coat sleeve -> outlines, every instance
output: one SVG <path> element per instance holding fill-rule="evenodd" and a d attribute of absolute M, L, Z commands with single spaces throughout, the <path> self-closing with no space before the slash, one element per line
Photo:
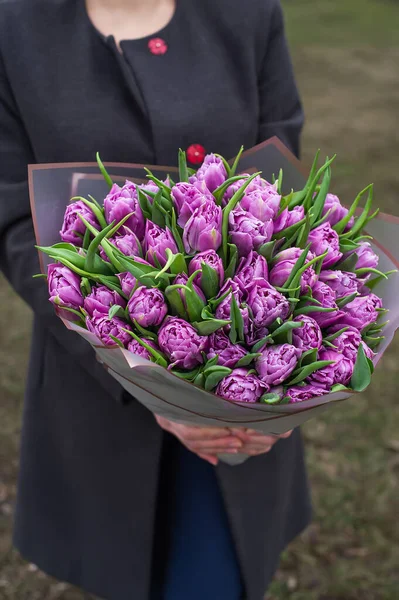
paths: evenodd
<path fill-rule="evenodd" d="M 56 315 L 48 299 L 47 287 L 42 279 L 33 279 L 33 275 L 40 272 L 38 254 L 34 247 L 35 239 L 29 201 L 27 174 L 27 164 L 35 162 L 33 152 L 9 84 L 0 55 L 0 266 L 11 285 L 32 309 L 43 328 L 47 328 L 63 347 L 73 356 L 74 360 L 102 385 L 113 398 L 122 399 L 122 387 L 105 370 L 95 358 L 95 354 L 90 345 L 76 334 L 67 330 L 60 319 Z"/>
<path fill-rule="evenodd" d="M 270 23 L 266 51 L 262 63 L 259 76 L 259 100 L 260 106 L 259 143 L 276 135 L 294 154 L 299 155 L 299 146 L 300 134 L 303 126 L 304 118 L 302 107 L 294 76 L 291 60 L 285 35 L 283 12 L 279 0 L 275 0 L 272 4 L 272 9 L 269 19 Z"/>

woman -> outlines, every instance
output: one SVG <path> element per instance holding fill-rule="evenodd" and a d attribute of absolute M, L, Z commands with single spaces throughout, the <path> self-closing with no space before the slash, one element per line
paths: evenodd
<path fill-rule="evenodd" d="M 39 271 L 29 206 L 26 167 L 28 163 L 91 161 L 98 150 L 104 160 L 153 164 L 175 164 L 177 148 L 185 148 L 192 166 L 199 166 L 206 150 L 232 156 L 243 143 L 247 148 L 276 134 L 297 154 L 303 118 L 285 41 L 279 0 L 254 0 L 244 3 L 225 0 L 23 0 L 2 0 L 0 7 L 0 201 L 1 265 L 10 282 L 35 313 L 23 428 L 21 461 L 14 541 L 24 556 L 50 574 L 111 600 L 203 598 L 260 600 L 275 570 L 281 549 L 309 522 L 310 510 L 299 432 L 283 440 L 250 432 L 186 427 L 154 418 L 104 371 L 85 342 L 66 330 L 54 315 L 43 283 L 31 276 Z M 241 466 L 217 465 L 216 453 L 239 450 L 252 457 Z"/>

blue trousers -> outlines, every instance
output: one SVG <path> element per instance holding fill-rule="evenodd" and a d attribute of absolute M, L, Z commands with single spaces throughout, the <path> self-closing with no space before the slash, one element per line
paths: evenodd
<path fill-rule="evenodd" d="M 153 600 L 241 600 L 243 593 L 242 580 L 228 521 L 214 469 L 211 465 L 187 450 L 179 442 L 171 441 L 163 468 L 162 479 L 163 483 L 159 496 L 159 502 L 164 502 L 167 493 L 167 510 L 163 505 L 159 514 L 163 522 L 157 529 L 157 535 L 164 535 L 162 575 L 154 591 Z"/>

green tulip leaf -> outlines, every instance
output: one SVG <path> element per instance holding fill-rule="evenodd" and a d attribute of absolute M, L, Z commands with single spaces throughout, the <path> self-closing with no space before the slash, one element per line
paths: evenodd
<path fill-rule="evenodd" d="M 351 252 L 357 249 L 360 245 L 357 243 L 351 240 L 347 239 L 348 240 L 344 240 L 340 241 L 340 251 L 343 253 Z"/>
<path fill-rule="evenodd" d="M 150 339 L 156 342 L 158 341 L 158 337 L 157 334 L 141 326 L 137 321 L 138 320 L 133 320 L 133 322 L 134 326 L 141 335 L 145 338 L 146 338 Z"/>
<path fill-rule="evenodd" d="M 224 378 L 232 373 L 232 370 L 225 367 L 213 367 L 214 371 L 210 372 L 208 375 L 206 371 L 204 373 L 205 378 L 205 382 L 204 389 L 207 391 L 212 391 Z"/>
<path fill-rule="evenodd" d="M 238 260 L 238 250 L 236 245 L 234 244 L 228 243 L 228 249 L 229 259 L 227 268 L 225 270 L 225 279 L 233 278 L 233 277 L 235 273 Z"/>
<path fill-rule="evenodd" d="M 272 405 L 279 404 L 281 399 L 280 395 L 276 393 L 266 393 L 260 398 L 259 402 L 265 404 Z"/>
<path fill-rule="evenodd" d="M 325 313 L 333 312 L 337 309 L 333 308 L 326 308 L 319 306 L 305 306 L 301 307 L 297 308 L 299 309 L 294 310 L 294 317 L 296 317 L 302 315 L 306 315 L 314 312 L 318 312 Z"/>
<path fill-rule="evenodd" d="M 163 193 L 167 199 L 171 200 L 171 190 L 169 186 L 162 181 L 155 177 L 152 173 L 148 168 L 144 167 L 144 171 L 146 172 L 147 176 L 148 179 L 156 184 L 163 192 Z"/>
<path fill-rule="evenodd" d="M 227 260 L 228 238 L 228 231 L 229 229 L 228 224 L 229 220 L 229 216 L 231 212 L 237 205 L 243 197 L 246 189 L 253 180 L 256 177 L 262 173 L 260 171 L 255 173 L 246 179 L 244 183 L 234 194 L 230 200 L 227 205 L 223 210 L 222 223 L 222 247 L 223 257 L 226 267 Z"/>
<path fill-rule="evenodd" d="M 360 216 L 356 219 L 354 224 L 351 229 L 347 232 L 340 235 L 340 241 L 344 239 L 351 238 L 356 236 L 361 233 L 362 230 L 368 221 L 369 212 L 371 208 L 373 200 L 373 183 L 366 188 L 368 194 L 365 206 Z"/>
<path fill-rule="evenodd" d="M 331 167 L 329 166 L 325 171 L 321 185 L 316 197 L 311 208 L 310 225 L 312 229 L 321 216 L 324 208 L 325 202 L 329 189 L 331 181 Z"/>
<path fill-rule="evenodd" d="M 304 249 L 308 243 L 308 239 L 311 227 L 311 220 L 310 213 L 307 213 L 305 220 L 305 222 L 300 229 L 298 233 L 297 243 L 297 247 Z"/>
<path fill-rule="evenodd" d="M 208 336 L 226 326 L 230 324 L 232 321 L 213 319 L 203 320 L 205 321 L 196 322 L 192 323 L 193 326 L 201 336 Z"/>
<path fill-rule="evenodd" d="M 231 295 L 231 302 L 230 315 L 232 323 L 230 333 L 230 339 L 233 344 L 237 341 L 244 341 L 244 323 L 242 315 L 239 308 L 235 297 L 233 293 Z"/>
<path fill-rule="evenodd" d="M 302 367 L 311 364 L 315 363 L 317 360 L 318 353 L 317 349 L 309 349 L 302 354 L 298 363 L 299 367 Z"/>
<path fill-rule="evenodd" d="M 217 294 L 219 290 L 219 277 L 215 269 L 209 266 L 207 263 L 203 262 L 201 265 L 202 270 L 201 287 L 207 299 L 214 298 Z"/>
<path fill-rule="evenodd" d="M 291 237 L 293 234 L 297 234 L 302 225 L 306 224 L 306 217 L 303 218 L 303 219 L 297 222 L 283 230 L 280 231 L 273 235 L 273 240 L 278 240 Z"/>
<path fill-rule="evenodd" d="M 101 160 L 99 152 L 97 152 L 96 155 L 96 160 L 101 173 L 103 176 L 110 189 L 113 185 L 113 182 Z"/>
<path fill-rule="evenodd" d="M 357 292 L 354 293 L 347 296 L 341 297 L 336 299 L 336 303 L 338 307 L 338 308 L 342 308 L 351 302 L 357 297 L 359 296 L 359 293 Z"/>
<path fill-rule="evenodd" d="M 291 273 L 282 287 L 289 289 L 293 283 L 297 275 L 300 270 L 304 265 L 310 249 L 310 244 L 308 244 L 299 257 L 294 266 Z M 297 287 L 298 284 L 293 284 L 293 288 Z"/>
<path fill-rule="evenodd" d="M 318 170 L 306 191 L 306 196 L 303 202 L 303 205 L 305 209 L 305 212 L 309 212 L 312 205 L 314 192 L 315 193 L 318 182 L 325 171 L 327 171 L 334 160 L 335 160 L 336 156 L 335 154 L 331 159 L 327 159 L 324 165 Z"/>
<path fill-rule="evenodd" d="M 273 256 L 274 251 L 276 246 L 276 240 L 268 242 L 267 242 L 262 245 L 258 248 L 258 253 L 265 258 L 267 262 L 270 262 Z"/>
<path fill-rule="evenodd" d="M 168 286 L 165 290 L 165 295 L 168 303 L 172 311 L 172 314 L 181 318 L 182 318 L 188 322 L 189 318 L 185 307 L 180 294 L 178 290 L 179 290 L 180 286 L 176 286 Z"/>
<path fill-rule="evenodd" d="M 230 177 L 213 192 L 213 195 L 215 199 L 215 203 L 218 205 L 221 205 L 223 198 L 224 195 L 228 188 L 229 187 L 234 183 L 243 179 L 246 179 L 246 177 L 242 175 L 237 175 L 239 176 L 234 176 Z"/>
<path fill-rule="evenodd" d="M 205 361 L 204 370 L 218 364 L 219 357 L 220 356 L 216 355 L 211 359 L 207 360 L 207 357 L 205 352 L 203 352 L 203 357 Z"/>
<path fill-rule="evenodd" d="M 205 378 L 203 373 L 201 372 L 199 372 L 196 377 L 192 380 L 192 382 L 195 386 L 203 389 L 205 384 Z"/>
<path fill-rule="evenodd" d="M 108 316 L 111 319 L 115 317 L 119 317 L 123 319 L 126 319 L 126 314 L 124 309 L 119 305 L 114 305 L 109 309 Z"/>
<path fill-rule="evenodd" d="M 194 382 L 196 378 L 200 373 L 200 367 L 198 367 L 190 371 L 181 371 L 177 369 L 172 369 L 171 372 L 175 375 L 181 379 L 191 382 Z"/>
<path fill-rule="evenodd" d="M 336 384 L 332 386 L 331 391 L 332 393 L 341 392 L 351 392 L 350 388 L 349 388 L 342 384 Z"/>
<path fill-rule="evenodd" d="M 240 368 L 249 366 L 251 363 L 261 356 L 261 353 L 256 353 L 252 352 L 254 353 L 249 353 L 244 356 L 240 359 L 238 361 L 235 365 L 234 368 Z"/>
<path fill-rule="evenodd" d="M 92 289 L 88 278 L 82 276 L 80 284 L 80 289 L 84 297 L 85 297 L 91 293 L 91 289 Z"/>
<path fill-rule="evenodd" d="M 289 380 L 289 385 L 292 386 L 297 384 L 303 381 L 313 373 L 321 369 L 334 363 L 336 361 L 318 361 L 307 365 L 293 372 L 293 379 Z"/>
<path fill-rule="evenodd" d="M 371 370 L 369 362 L 364 351 L 363 345 L 360 343 L 358 350 L 357 357 L 353 372 L 351 379 L 350 384 L 351 389 L 358 392 L 362 392 L 367 388 L 371 381 L 372 370 Z"/>
<path fill-rule="evenodd" d="M 332 334 L 331 334 L 325 338 L 324 338 L 323 342 L 324 341 L 332 342 L 333 341 L 343 333 L 348 330 L 348 326 L 346 326 L 336 332 Z"/>
<path fill-rule="evenodd" d="M 179 174 L 179 178 L 180 182 L 187 182 L 189 181 L 189 177 L 187 167 L 186 152 L 181 149 L 179 149 L 178 158 Z"/>
<path fill-rule="evenodd" d="M 109 334 L 110 339 L 119 347 L 124 349 L 124 346 L 122 342 L 116 337 L 111 334 Z"/>
<path fill-rule="evenodd" d="M 144 348 L 150 353 L 152 362 L 155 362 L 161 366 L 167 368 L 169 364 L 164 354 L 157 350 L 153 348 L 143 340 L 139 337 L 132 331 L 128 329 L 122 329 L 126 332 L 134 339 Z"/>
<path fill-rule="evenodd" d="M 228 172 L 229 173 L 229 177 L 234 177 L 237 170 L 238 165 L 242 154 L 244 150 L 244 146 L 242 145 L 231 167 Z"/>

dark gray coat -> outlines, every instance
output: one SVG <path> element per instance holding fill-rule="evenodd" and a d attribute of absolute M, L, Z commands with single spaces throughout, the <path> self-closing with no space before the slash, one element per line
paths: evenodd
<path fill-rule="evenodd" d="M 88 344 L 67 330 L 55 316 L 42 281 L 31 277 L 39 271 L 30 214 L 27 184 L 27 163 L 91 161 L 99 150 L 104 160 L 153 164 L 175 164 L 177 148 L 196 144 L 231 157 L 243 143 L 247 148 L 275 134 L 296 152 L 303 119 L 283 32 L 282 15 L 278 0 L 179 0 L 175 17 L 159 35 L 168 43 L 168 53 L 156 56 L 148 50 L 148 38 L 122 44 L 126 60 L 118 53 L 112 38 L 103 39 L 89 21 L 83 0 L 0 0 L 0 264 L 11 284 L 33 309 L 35 315 L 23 426 L 22 449 L 14 543 L 26 557 L 51 574 L 111 600 L 148 599 L 162 433 L 151 414 L 135 401 L 121 402 L 121 390 L 96 361 Z M 276 566 L 280 549 L 308 523 L 310 511 L 300 437 L 298 432 L 288 440 L 279 442 L 268 455 L 250 459 L 240 467 L 218 466 L 217 471 L 250 600 L 260 600 Z"/>

